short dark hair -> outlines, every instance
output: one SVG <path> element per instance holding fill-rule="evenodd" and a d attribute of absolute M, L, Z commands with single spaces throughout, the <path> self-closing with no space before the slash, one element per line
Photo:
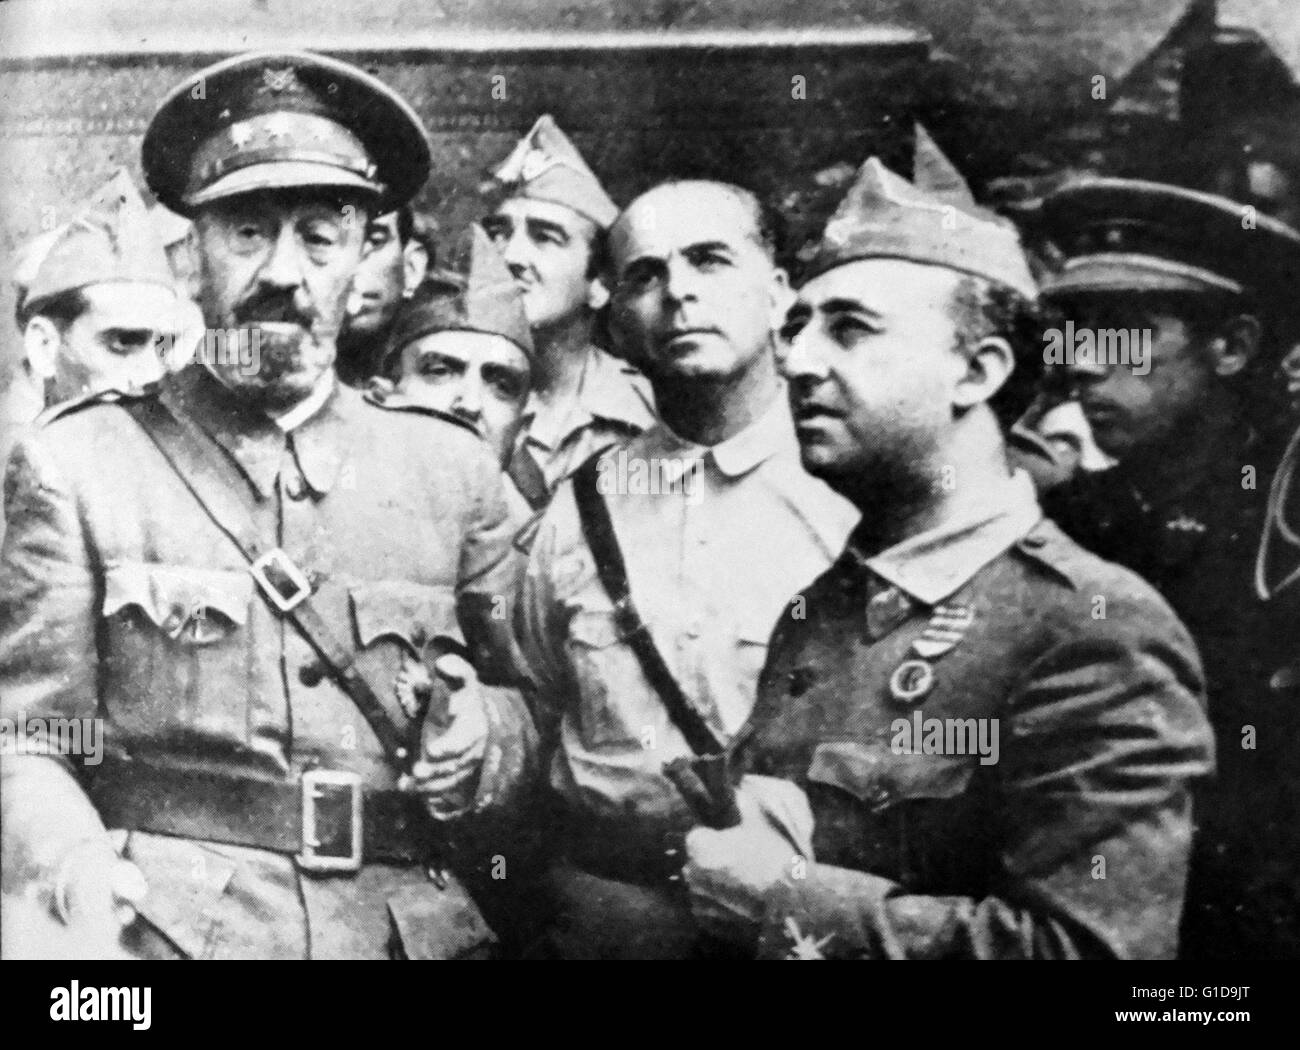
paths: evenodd
<path fill-rule="evenodd" d="M 15 317 L 18 329 L 23 331 L 35 316 L 45 317 L 52 322 L 61 333 L 65 332 L 70 326 L 90 308 L 90 303 L 82 288 L 75 288 L 30 301 L 20 298 L 15 311 Z"/>
<path fill-rule="evenodd" d="M 1005 383 L 988 402 L 1005 431 L 1028 409 L 1040 386 L 1044 373 L 1044 331 L 1050 324 L 1051 312 L 1039 301 L 1030 299 L 1007 286 L 973 275 L 963 275 L 954 290 L 951 301 L 951 315 L 957 331 L 956 350 L 967 355 L 973 354 L 980 341 L 992 337 L 1004 338 L 1012 349 L 1016 367 Z"/>

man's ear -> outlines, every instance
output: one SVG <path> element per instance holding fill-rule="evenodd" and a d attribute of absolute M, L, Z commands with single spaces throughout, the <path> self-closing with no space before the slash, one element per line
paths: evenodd
<path fill-rule="evenodd" d="M 769 327 L 774 332 L 778 331 L 784 324 L 789 311 L 796 301 L 797 296 L 791 285 L 787 271 L 775 266 L 769 296 L 769 304 L 770 314 Z"/>
<path fill-rule="evenodd" d="M 1014 352 L 1006 339 L 996 336 L 987 336 L 981 340 L 967 357 L 966 370 L 959 380 L 954 395 L 954 406 L 959 409 L 966 409 L 989 401 L 1006 382 L 1014 370 L 1015 364 Z"/>
<path fill-rule="evenodd" d="M 411 298 L 427 276 L 430 260 L 425 245 L 416 238 L 412 238 L 403 248 L 403 298 Z"/>
<path fill-rule="evenodd" d="M 1213 360 L 1214 374 L 1224 377 L 1238 375 L 1254 360 L 1258 352 L 1261 339 L 1261 324 L 1255 316 L 1242 314 L 1235 317 L 1222 326 L 1209 345 Z"/>
<path fill-rule="evenodd" d="M 598 276 L 589 279 L 586 300 L 587 306 L 594 311 L 599 311 L 609 303 L 610 299 L 609 288 L 602 277 Z"/>
<path fill-rule="evenodd" d="M 38 314 L 30 319 L 23 332 L 24 353 L 34 376 L 45 380 L 52 379 L 56 373 L 56 360 L 62 341 L 61 334 L 52 320 Z"/>

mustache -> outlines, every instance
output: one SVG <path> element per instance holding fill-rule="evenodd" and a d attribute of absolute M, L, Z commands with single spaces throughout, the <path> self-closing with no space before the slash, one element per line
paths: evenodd
<path fill-rule="evenodd" d="M 267 291 L 254 294 L 237 305 L 233 311 L 236 322 L 240 324 L 275 323 L 286 323 L 297 324 L 305 328 L 311 328 L 320 317 L 315 310 L 300 306 L 293 292 Z"/>

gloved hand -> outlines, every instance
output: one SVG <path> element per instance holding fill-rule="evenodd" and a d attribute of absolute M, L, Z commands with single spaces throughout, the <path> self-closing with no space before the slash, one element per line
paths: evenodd
<path fill-rule="evenodd" d="M 434 663 L 433 669 L 437 677 L 433 687 L 445 695 L 447 723 L 443 721 L 442 703 L 436 693 L 427 713 L 422 732 L 422 753 L 399 786 L 421 794 L 430 815 L 436 820 L 445 821 L 461 815 L 471 807 L 487 747 L 489 727 L 485 691 L 472 664 L 457 654 L 443 654 Z"/>
<path fill-rule="evenodd" d="M 741 824 L 722 831 L 697 826 L 685 838 L 687 861 L 683 869 L 693 915 L 702 930 L 720 938 L 742 944 L 752 944 L 759 934 L 769 892 L 782 881 L 800 877 L 812 857 L 813 818 L 805 793 L 791 782 L 765 777 L 745 776 L 737 789 L 736 799 L 741 815 Z"/>

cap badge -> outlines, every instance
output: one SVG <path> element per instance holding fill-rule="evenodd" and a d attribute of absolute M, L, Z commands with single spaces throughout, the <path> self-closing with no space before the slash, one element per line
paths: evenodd
<path fill-rule="evenodd" d="M 259 94 L 271 93 L 275 94 L 286 91 L 294 91 L 301 90 L 301 85 L 297 78 L 295 68 L 291 66 L 281 69 L 267 68 L 263 70 L 263 82 L 259 90 Z"/>
<path fill-rule="evenodd" d="M 230 126 L 229 133 L 232 144 L 238 149 L 242 149 L 248 145 L 252 140 L 253 134 L 252 130 L 246 122 L 240 122 Z"/>
<path fill-rule="evenodd" d="M 547 154 L 544 150 L 533 148 L 524 156 L 520 166 L 520 182 L 531 182 L 546 172 L 562 164 L 560 159 Z"/>

